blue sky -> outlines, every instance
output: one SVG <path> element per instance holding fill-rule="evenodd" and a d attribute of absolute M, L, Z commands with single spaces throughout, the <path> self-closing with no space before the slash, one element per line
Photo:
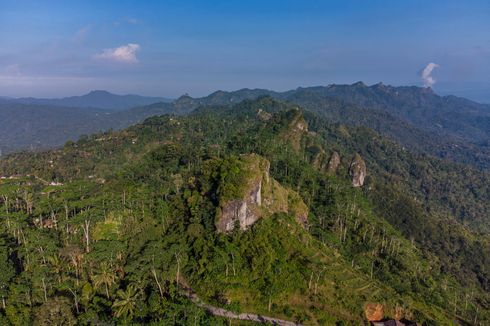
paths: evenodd
<path fill-rule="evenodd" d="M 106 89 L 113 92 L 175 97 L 185 93 L 199 97 L 218 89 L 231 90 L 245 87 L 284 90 L 303 86 L 351 83 L 361 80 L 369 84 L 380 82 L 396 85 L 424 85 L 420 75 L 429 62 L 437 64 L 429 76 L 434 79 L 433 88 L 442 94 L 451 93 L 490 102 L 490 1 L 306 1 L 271 0 L 175 1 L 32 1 L 0 0 L 0 96 L 57 97 L 84 93 L 93 89 Z"/>

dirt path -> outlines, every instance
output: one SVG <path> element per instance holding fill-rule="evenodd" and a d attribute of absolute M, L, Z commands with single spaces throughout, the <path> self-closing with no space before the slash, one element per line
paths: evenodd
<path fill-rule="evenodd" d="M 188 287 L 184 287 L 185 292 L 184 294 L 194 303 L 199 307 L 203 308 L 213 315 L 222 317 L 227 318 L 258 322 L 259 323 L 269 323 L 273 325 L 284 326 L 301 326 L 301 324 L 296 323 L 276 318 L 249 313 L 240 313 L 240 314 L 221 308 L 210 305 L 205 303 L 194 293 L 192 289 Z"/>

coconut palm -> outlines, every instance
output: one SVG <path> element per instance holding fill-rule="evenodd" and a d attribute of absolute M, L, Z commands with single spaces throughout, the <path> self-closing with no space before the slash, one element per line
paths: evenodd
<path fill-rule="evenodd" d="M 117 291 L 117 298 L 111 307 L 115 310 L 115 317 L 127 317 L 131 318 L 133 315 L 136 307 L 137 301 L 137 297 L 139 296 L 139 292 L 135 286 L 129 285 L 124 292 L 122 289 Z"/>
<path fill-rule="evenodd" d="M 49 256 L 47 259 L 51 267 L 53 272 L 57 275 L 58 281 L 58 283 L 61 283 L 63 274 L 64 267 L 64 263 L 60 255 L 56 254 L 57 255 Z"/>
<path fill-rule="evenodd" d="M 112 269 L 110 265 L 106 263 L 102 263 L 96 275 L 93 276 L 93 280 L 94 286 L 96 289 L 101 288 L 99 287 L 104 286 L 107 298 L 109 298 L 109 287 L 113 284 L 115 283 L 116 275 L 115 271 L 113 270 Z"/>

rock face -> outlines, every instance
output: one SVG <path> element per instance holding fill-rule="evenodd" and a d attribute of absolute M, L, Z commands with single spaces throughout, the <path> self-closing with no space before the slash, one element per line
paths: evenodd
<path fill-rule="evenodd" d="M 301 147 L 301 143 L 303 136 L 308 134 L 308 124 L 304 118 L 301 110 L 296 109 L 288 112 L 289 116 L 289 120 L 288 129 L 283 132 L 282 135 L 283 138 L 290 142 L 295 151 L 299 151 Z"/>
<path fill-rule="evenodd" d="M 328 173 L 333 174 L 335 174 L 339 165 L 340 165 L 340 156 L 338 152 L 334 151 L 332 154 L 328 163 Z"/>
<path fill-rule="evenodd" d="M 260 213 L 257 208 L 262 205 L 262 178 L 249 192 L 247 197 L 243 199 L 230 201 L 225 204 L 222 208 L 219 229 L 225 232 L 233 231 L 237 223 L 240 230 L 245 230 L 256 222 L 260 217 Z"/>
<path fill-rule="evenodd" d="M 308 149 L 313 151 L 317 153 L 313 155 L 312 162 L 311 162 L 315 169 L 322 171 L 325 169 L 326 161 L 326 154 L 324 149 L 318 146 L 312 146 L 308 148 Z"/>
<path fill-rule="evenodd" d="M 272 118 L 272 114 L 265 111 L 261 109 L 260 108 L 257 114 L 258 118 L 263 121 L 268 121 Z"/>
<path fill-rule="evenodd" d="M 254 224 L 259 218 L 259 215 L 254 212 L 250 209 L 250 205 L 245 201 L 241 200 L 236 200 L 227 203 L 222 209 L 221 214 L 222 214 L 218 228 L 221 232 L 229 232 L 234 230 L 237 225 L 241 230 L 246 230 L 249 226 Z"/>
<path fill-rule="evenodd" d="M 234 196 L 239 198 L 223 199 L 220 198 L 220 207 L 216 221 L 216 225 L 218 232 L 228 233 L 238 228 L 243 231 L 247 229 L 261 218 L 267 216 L 280 212 L 287 213 L 294 215 L 297 221 L 304 226 L 307 224 L 308 208 L 297 193 L 289 189 L 284 188 L 275 180 L 269 177 L 269 172 L 270 164 L 266 159 L 254 154 L 242 155 L 240 158 L 240 173 L 237 177 L 239 179 L 240 188 Z"/>
<path fill-rule="evenodd" d="M 359 154 L 356 153 L 356 154 L 352 160 L 349 167 L 349 174 L 352 178 L 352 185 L 355 187 L 359 187 L 363 185 L 366 174 L 366 166 L 364 161 Z"/>
<path fill-rule="evenodd" d="M 384 309 L 383 305 L 379 304 L 371 303 L 369 303 L 365 305 L 365 315 L 369 322 L 378 321 L 379 321 L 383 319 L 384 315 Z"/>

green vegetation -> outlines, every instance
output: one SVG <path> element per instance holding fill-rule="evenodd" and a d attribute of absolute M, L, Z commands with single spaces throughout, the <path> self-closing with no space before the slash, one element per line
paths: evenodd
<path fill-rule="evenodd" d="M 1 224 L 0 252 L 2 256 L 0 293 L 3 299 L 0 315 L 1 324 L 58 324 L 133 323 L 226 325 L 229 321 L 212 316 L 189 299 L 184 288 L 191 287 L 204 302 L 236 312 L 250 312 L 313 325 L 358 325 L 366 323 L 363 310 L 367 302 L 383 303 L 387 316 L 407 317 L 425 325 L 449 324 L 456 319 L 463 324 L 486 324 L 490 322 L 489 273 L 490 269 L 488 205 L 490 177 L 484 172 L 406 150 L 369 129 L 337 125 L 290 105 L 265 97 L 231 106 L 202 107 L 186 117 L 164 116 L 149 118 L 143 123 L 122 131 L 93 135 L 54 151 L 13 154 L 0 162 L 0 175 L 17 177 L 0 180 Z M 243 189 L 260 179 L 266 162 L 270 162 L 271 187 L 262 187 L 262 198 L 272 200 L 286 196 L 279 189 L 288 189 L 289 212 L 270 209 L 247 231 L 217 232 L 215 222 L 222 201 L 243 197 Z M 362 188 L 352 188 L 347 166 L 356 152 L 366 161 L 368 177 Z M 335 174 L 328 171 L 326 161 L 334 151 L 340 153 L 341 163 Z M 308 212 L 308 225 L 302 225 L 294 217 L 296 211 Z"/>
<path fill-rule="evenodd" d="M 461 163 L 481 169 L 490 169 L 490 109 L 489 105 L 476 103 L 466 99 L 453 96 L 439 96 L 430 89 L 417 87 L 395 87 L 379 84 L 368 86 L 360 82 L 350 85 L 335 85 L 301 88 L 284 92 L 276 92 L 264 89 L 243 89 L 231 92 L 218 91 L 201 98 L 194 98 L 184 95 L 172 102 L 166 101 L 138 107 L 134 107 L 162 99 L 133 96 L 119 96 L 100 91 L 94 91 L 84 96 L 50 100 L 29 99 L 5 100 L 0 99 L 0 150 L 3 154 L 21 149 L 37 149 L 58 146 L 69 140 L 84 138 L 86 134 L 112 129 L 116 130 L 124 128 L 152 116 L 166 114 L 186 114 L 202 106 L 219 106 L 232 105 L 242 101 L 256 99 L 262 96 L 270 96 L 278 100 L 287 101 L 325 118 L 330 122 L 344 124 L 350 126 L 364 126 L 372 129 L 384 136 L 394 140 L 411 151 L 431 155 L 448 161 Z M 263 110 L 261 118 L 267 120 L 268 112 Z M 131 107 L 135 108 L 122 110 Z"/>

